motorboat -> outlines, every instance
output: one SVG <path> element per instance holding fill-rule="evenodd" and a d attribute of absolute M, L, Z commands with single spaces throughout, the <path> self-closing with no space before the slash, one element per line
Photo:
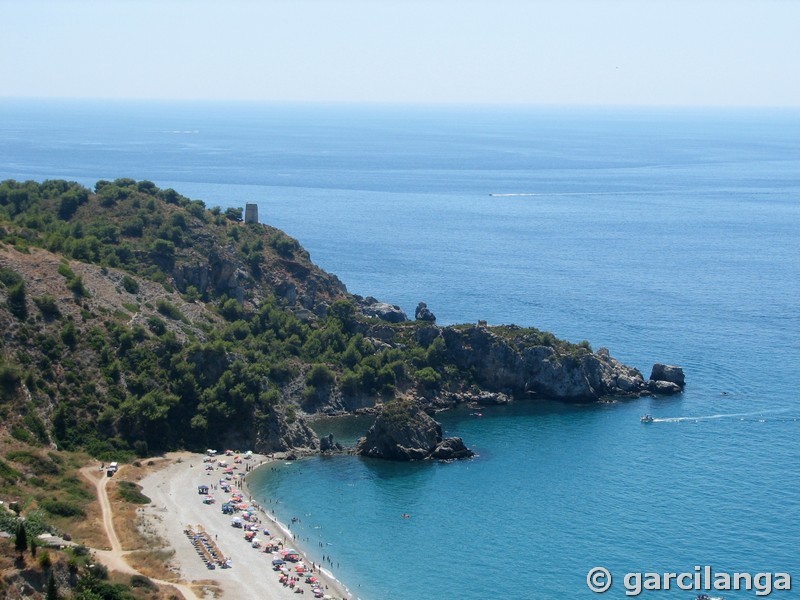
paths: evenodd
<path fill-rule="evenodd" d="M 650 423 L 654 422 L 654 417 L 648 414 L 644 414 L 646 415 L 641 416 L 640 421 L 643 423 Z"/>

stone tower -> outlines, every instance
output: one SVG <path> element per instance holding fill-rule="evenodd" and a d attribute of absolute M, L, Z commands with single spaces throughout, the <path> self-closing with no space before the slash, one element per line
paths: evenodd
<path fill-rule="evenodd" d="M 245 209 L 245 223 L 259 223 L 258 214 L 258 208 L 257 204 L 251 203 L 247 203 Z"/>

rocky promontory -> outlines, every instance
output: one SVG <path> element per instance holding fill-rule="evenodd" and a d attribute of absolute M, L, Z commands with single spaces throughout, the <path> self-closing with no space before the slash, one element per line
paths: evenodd
<path fill-rule="evenodd" d="M 297 241 L 269 225 L 242 221 L 241 209 L 210 207 L 143 180 L 98 181 L 93 190 L 71 181 L 0 182 L 0 402 L 9 407 L 7 427 L 20 439 L 57 447 L 143 455 L 182 448 L 249 447 L 259 451 L 334 451 L 333 441 L 319 439 L 304 421 L 308 415 L 382 412 L 361 450 L 368 455 L 413 459 L 430 456 L 449 458 L 464 454 L 463 444 L 441 439 L 441 429 L 424 413 L 464 403 L 485 406 L 538 398 L 587 403 L 605 398 L 679 393 L 686 383 L 681 368 L 656 364 L 649 380 L 602 349 L 593 352 L 589 342 L 572 343 L 531 327 L 477 324 L 439 326 L 429 305 L 420 301 L 411 320 L 398 305 L 349 293 L 337 277 L 317 267 Z M 414 398 L 406 425 L 391 420 L 393 402 Z"/>

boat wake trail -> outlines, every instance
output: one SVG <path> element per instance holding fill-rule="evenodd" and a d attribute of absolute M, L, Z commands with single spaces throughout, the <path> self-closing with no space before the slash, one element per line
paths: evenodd
<path fill-rule="evenodd" d="M 490 193 L 490 197 L 538 197 L 565 196 L 602 196 L 611 195 L 615 196 L 620 195 L 629 195 L 634 194 L 641 195 L 646 193 L 651 194 L 655 192 L 633 191 L 619 191 L 615 192 L 611 191 L 605 192 L 550 192 L 528 193 Z"/>
<path fill-rule="evenodd" d="M 702 416 L 669 417 L 661 418 L 654 418 L 652 422 L 657 423 L 661 422 L 666 423 L 693 422 L 714 420 L 721 419 L 737 419 L 745 421 L 765 421 L 771 416 L 789 412 L 790 409 L 779 409 L 779 410 L 742 413 L 718 414 Z M 793 416 L 787 419 L 781 418 L 778 420 L 791 420 L 795 421 L 800 420 L 800 417 Z"/>

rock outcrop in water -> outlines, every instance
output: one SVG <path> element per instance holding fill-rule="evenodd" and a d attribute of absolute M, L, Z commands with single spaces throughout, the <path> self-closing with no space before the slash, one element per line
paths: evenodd
<path fill-rule="evenodd" d="M 454 437 L 443 439 L 441 425 L 428 415 L 424 411 L 418 403 L 409 399 L 396 399 L 384 405 L 374 424 L 357 444 L 356 453 L 363 456 L 402 461 L 421 460 L 429 458 L 447 460 L 471 457 L 474 453 L 466 447 L 461 438 Z"/>
<path fill-rule="evenodd" d="M 654 393 L 665 395 L 678 393 L 682 391 L 685 385 L 685 377 L 682 367 L 657 363 L 652 368 L 648 389 Z"/>
<path fill-rule="evenodd" d="M 434 314 L 427 306 L 426 302 L 420 302 L 415 310 L 415 319 L 420 321 L 435 322 L 436 318 Z"/>

